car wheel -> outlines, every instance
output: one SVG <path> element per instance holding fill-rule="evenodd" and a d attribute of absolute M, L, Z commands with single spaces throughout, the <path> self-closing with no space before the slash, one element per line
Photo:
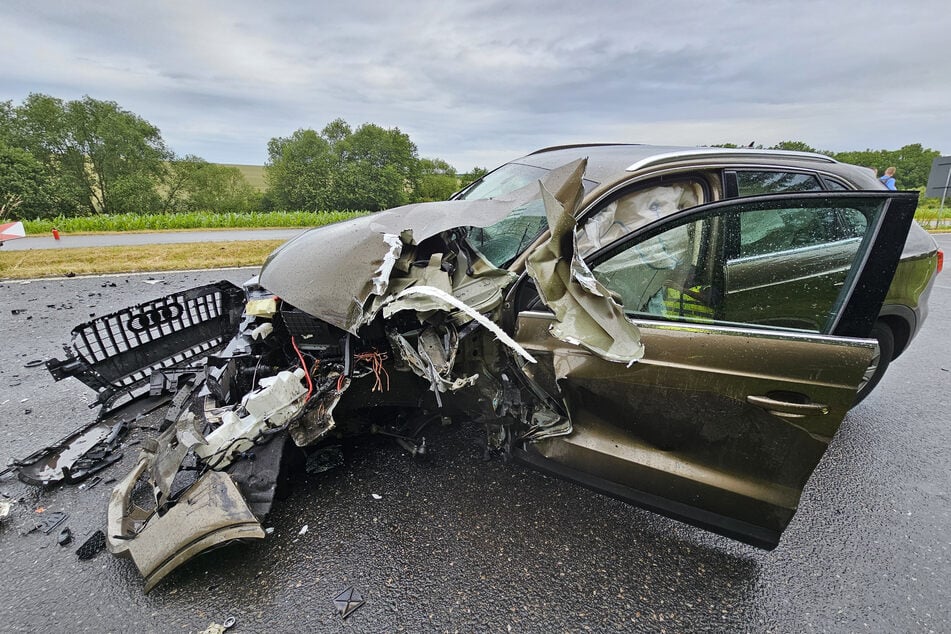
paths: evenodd
<path fill-rule="evenodd" d="M 882 378 L 894 355 L 894 336 L 889 326 L 879 320 L 874 326 L 869 336 L 877 341 L 877 349 L 860 383 L 856 398 L 855 404 L 862 402 L 871 392 Z"/>

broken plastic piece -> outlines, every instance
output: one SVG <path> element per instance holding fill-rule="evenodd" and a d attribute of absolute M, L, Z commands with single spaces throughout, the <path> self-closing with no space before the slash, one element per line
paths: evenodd
<path fill-rule="evenodd" d="M 536 363 L 535 358 L 516 342 L 496 324 L 456 298 L 437 288 L 424 286 L 416 286 L 405 289 L 394 298 L 398 300 L 408 296 L 417 295 L 424 295 L 438 299 L 464 312 L 495 335 L 497 339 L 527 361 L 531 363 Z"/>
<path fill-rule="evenodd" d="M 276 298 L 271 297 L 264 299 L 253 299 L 248 301 L 245 306 L 245 314 L 251 316 L 256 316 L 270 318 L 277 312 L 277 303 Z"/>
<path fill-rule="evenodd" d="M 39 530 L 49 535 L 54 529 L 67 519 L 68 515 L 64 512 L 54 512 L 47 514 L 45 514 L 41 520 L 35 524 L 34 530 Z"/>
<path fill-rule="evenodd" d="M 72 535 L 71 531 L 68 527 L 64 527 L 60 532 L 57 537 L 57 542 L 60 546 L 64 547 L 72 542 Z"/>
<path fill-rule="evenodd" d="M 249 414 L 243 417 L 231 410 L 226 411 L 221 415 L 222 425 L 205 438 L 207 444 L 196 445 L 195 452 L 213 468 L 220 469 L 230 464 L 237 453 L 245 452 L 253 446 L 255 441 L 268 427 L 275 428 L 286 422 L 299 412 L 303 404 L 299 400 L 307 391 L 302 382 L 306 372 L 299 367 L 294 372 L 282 371 L 273 377 L 268 377 L 260 380 L 261 389 L 251 393 L 243 399 L 242 404 Z"/>
<path fill-rule="evenodd" d="M 106 546 L 106 540 L 105 533 L 101 530 L 97 530 L 77 549 L 76 554 L 80 560 L 87 560 L 91 559 L 104 550 Z"/>
<path fill-rule="evenodd" d="M 365 603 L 363 596 L 351 586 L 336 596 L 333 601 L 337 613 L 341 615 L 344 620 Z"/>
<path fill-rule="evenodd" d="M 22 460 L 16 461 L 14 465 L 19 479 L 25 483 L 37 486 L 42 486 L 60 482 L 76 483 L 102 470 L 120 459 L 123 455 L 115 451 L 118 446 L 120 437 L 126 429 L 126 423 L 122 421 L 114 424 L 103 422 L 95 422 L 78 429 L 70 435 L 51 446 L 43 449 Z"/>
<path fill-rule="evenodd" d="M 75 327 L 71 347 L 66 347 L 66 360 L 50 359 L 45 364 L 57 382 L 73 375 L 99 393 L 96 403 L 108 409 L 116 399 L 137 392 L 148 382 L 153 371 L 181 365 L 192 359 L 204 356 L 223 344 L 235 331 L 240 321 L 244 295 L 243 290 L 228 282 L 221 282 L 176 293 L 103 316 Z"/>
<path fill-rule="evenodd" d="M 88 490 L 93 488 L 102 482 L 103 480 L 101 476 L 95 476 L 88 481 L 89 482 L 84 483 L 79 486 L 79 490 Z"/>
<path fill-rule="evenodd" d="M 273 324 L 270 322 L 266 322 L 251 330 L 251 338 L 255 340 L 267 338 L 273 331 Z"/>

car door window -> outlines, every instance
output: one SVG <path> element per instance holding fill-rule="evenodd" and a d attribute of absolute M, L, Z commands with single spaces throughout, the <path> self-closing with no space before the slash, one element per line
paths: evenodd
<path fill-rule="evenodd" d="M 822 184 L 815 175 L 803 173 L 768 170 L 757 171 L 753 170 L 738 170 L 736 174 L 738 191 L 738 195 L 742 197 L 778 193 L 817 191 L 823 190 Z"/>
<path fill-rule="evenodd" d="M 881 201 L 866 199 L 833 199 L 813 198 L 806 205 L 763 200 L 737 204 L 729 212 L 711 213 L 688 222 L 674 222 L 670 227 L 621 247 L 601 261 L 591 263 L 595 276 L 620 299 L 628 315 L 700 323 L 719 323 L 828 332 L 842 301 L 857 254 Z"/>
<path fill-rule="evenodd" d="M 798 209 L 750 211 L 739 216 L 740 228 L 739 256 L 743 257 L 777 253 L 807 247 L 827 244 L 846 239 L 863 237 L 867 227 L 867 219 L 858 210 L 845 208 L 841 209 L 828 208 L 805 211 Z"/>
<path fill-rule="evenodd" d="M 704 201 L 703 190 L 699 182 L 692 180 L 685 180 L 640 189 L 621 196 L 604 206 L 589 217 L 579 226 L 576 237 L 577 251 L 583 257 L 627 235 L 636 229 L 681 210 L 699 205 Z"/>

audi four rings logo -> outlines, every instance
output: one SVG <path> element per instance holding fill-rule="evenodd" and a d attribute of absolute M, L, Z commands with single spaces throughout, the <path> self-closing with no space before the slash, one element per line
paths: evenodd
<path fill-rule="evenodd" d="M 135 315 L 128 320 L 127 324 L 130 330 L 134 332 L 140 332 L 152 327 L 177 319 L 181 314 L 183 309 L 181 305 L 173 303 L 157 307 L 151 310 Z"/>

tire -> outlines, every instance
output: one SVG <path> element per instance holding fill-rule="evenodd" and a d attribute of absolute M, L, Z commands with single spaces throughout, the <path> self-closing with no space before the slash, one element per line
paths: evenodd
<path fill-rule="evenodd" d="M 875 338 L 878 344 L 878 350 L 866 371 L 857 393 L 855 405 L 859 404 L 870 394 L 880 381 L 894 356 L 895 341 L 893 332 L 888 325 L 881 321 L 877 321 L 870 333 L 869 338 Z"/>

